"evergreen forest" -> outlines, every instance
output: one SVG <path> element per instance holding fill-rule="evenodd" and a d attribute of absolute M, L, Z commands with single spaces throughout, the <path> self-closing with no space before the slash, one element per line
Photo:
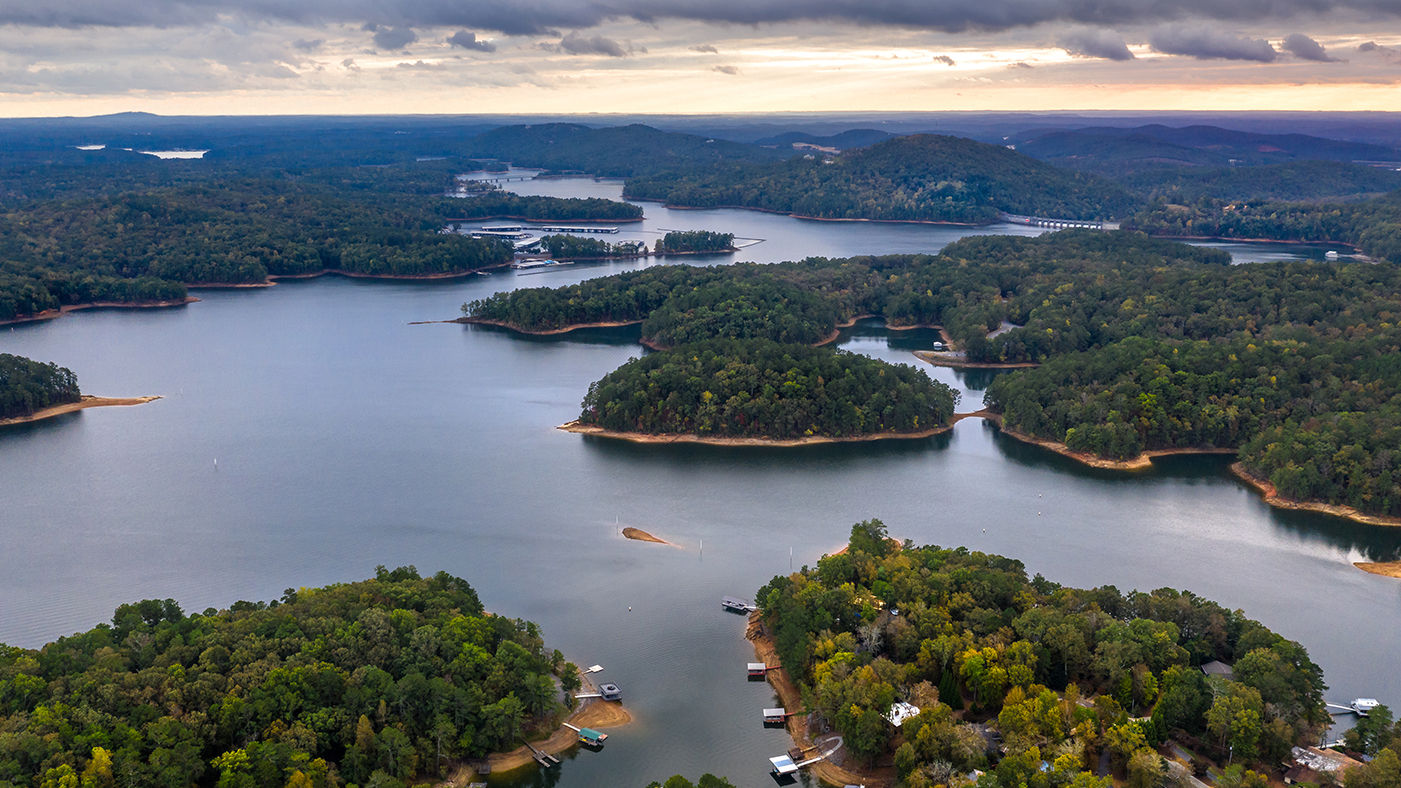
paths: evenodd
<path fill-rule="evenodd" d="M 55 405 L 80 401 L 81 394 L 76 377 L 72 371 L 52 363 L 44 363 L 8 353 L 0 353 L 0 420 L 12 418 L 32 416 L 35 412 Z"/>
<path fill-rule="evenodd" d="M 562 708 L 560 690 L 578 687 L 577 668 L 546 647 L 535 624 L 487 613 L 468 582 L 444 573 L 424 578 L 412 567 L 380 568 L 373 579 L 312 589 L 288 589 L 280 599 L 265 603 L 238 602 L 225 609 L 186 614 L 173 600 L 146 600 L 118 607 L 111 622 L 31 650 L 0 645 L 0 786 L 115 786 L 255 788 L 277 786 L 404 785 L 443 774 L 457 762 L 516 747 L 520 738 L 554 728 Z"/>

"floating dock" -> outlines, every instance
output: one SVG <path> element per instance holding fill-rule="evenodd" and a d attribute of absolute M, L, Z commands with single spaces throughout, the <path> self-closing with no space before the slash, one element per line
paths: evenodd
<path fill-rule="evenodd" d="M 527 741 L 523 743 L 530 751 L 533 757 L 542 767 L 547 768 L 558 765 L 560 761 L 558 758 L 537 748 Z"/>
<path fill-rule="evenodd" d="M 577 733 L 579 742 L 588 746 L 596 747 L 601 746 L 607 740 L 608 735 L 590 728 L 584 728 L 578 727 L 566 722 L 561 724 Z"/>

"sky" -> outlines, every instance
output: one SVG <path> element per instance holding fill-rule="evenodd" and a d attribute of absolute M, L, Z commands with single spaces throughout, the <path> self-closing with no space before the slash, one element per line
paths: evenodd
<path fill-rule="evenodd" d="M 1401 0 L 697 0 L 0 0 L 0 117 L 88 115 L 137 110 L 166 114 L 563 113 L 726 113 L 792 111 L 1088 110 L 1401 110 Z"/>

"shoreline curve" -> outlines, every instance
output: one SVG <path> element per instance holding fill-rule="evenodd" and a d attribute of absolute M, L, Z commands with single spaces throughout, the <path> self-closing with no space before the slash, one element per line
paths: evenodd
<path fill-rule="evenodd" d="M 1273 507 L 1283 509 L 1315 512 L 1347 519 L 1364 524 L 1387 527 L 1401 527 L 1401 517 L 1369 514 L 1350 506 L 1316 501 L 1296 501 L 1279 495 L 1273 484 L 1249 472 L 1241 462 L 1231 463 L 1230 468 L 1237 477 L 1261 494 L 1265 502 Z"/>
<path fill-rule="evenodd" d="M 588 698 L 581 701 L 577 709 L 560 723 L 545 740 L 531 742 L 532 747 L 552 755 L 559 755 L 579 745 L 576 732 L 563 723 L 600 730 L 622 727 L 633 721 L 632 715 L 618 702 L 604 701 L 598 698 Z M 511 751 L 489 754 L 486 759 L 488 773 L 494 775 L 509 773 L 536 764 L 530 747 L 523 745 Z M 588 692 L 595 692 L 596 688 L 587 675 L 581 672 L 582 688 Z"/>
<path fill-rule="evenodd" d="M 79 401 L 57 405 L 39 410 L 30 415 L 0 419 L 0 427 L 40 421 L 94 407 L 121 406 L 130 406 L 144 404 L 162 398 L 160 395 L 122 398 L 102 397 L 90 395 L 83 395 Z"/>
<path fill-rule="evenodd" d="M 711 437 L 694 434 L 655 434 L 609 430 L 599 427 L 581 424 L 578 419 L 559 426 L 555 429 L 577 434 L 642 444 L 698 444 L 722 446 L 785 447 L 845 443 L 857 443 L 884 440 L 918 440 L 945 433 L 952 429 L 952 423 L 925 430 L 901 433 L 880 433 L 858 436 L 814 436 L 790 439 Z"/>
<path fill-rule="evenodd" d="M 1222 448 L 1183 448 L 1146 451 L 1126 460 L 1113 460 L 1071 450 L 1063 443 L 1041 439 L 1007 428 L 1002 424 L 1001 415 L 986 410 L 968 414 L 956 414 L 956 418 L 980 417 L 995 425 L 1003 434 L 1018 441 L 1039 447 L 1093 468 L 1124 471 L 1142 471 L 1152 467 L 1154 458 L 1170 456 L 1230 456 L 1239 454 L 1238 449 Z M 1264 501 L 1272 507 L 1285 510 L 1306 511 L 1338 517 L 1362 524 L 1384 527 L 1401 527 L 1401 517 L 1369 514 L 1350 506 L 1319 501 L 1297 501 L 1280 496 L 1269 481 L 1255 476 L 1247 471 L 1241 462 L 1233 462 L 1229 468 L 1237 478 L 1260 493 Z"/>
<path fill-rule="evenodd" d="M 1354 562 L 1353 565 L 1357 568 L 1369 573 L 1387 577 L 1401 579 L 1401 561 L 1394 561 L 1390 562 Z"/>
<path fill-rule="evenodd" d="M 8 325 L 51 320 L 61 317 L 71 312 L 93 309 L 146 309 L 178 307 L 202 300 L 193 296 L 187 296 L 179 299 L 127 302 L 101 301 L 67 305 L 18 316 L 0 321 L 0 325 Z"/>
<path fill-rule="evenodd" d="M 894 768 L 882 767 L 869 771 L 855 771 L 828 760 L 824 760 L 810 766 L 811 772 L 822 783 L 833 785 L 864 785 L 870 788 L 887 788 L 894 784 Z M 769 665 L 781 665 L 773 639 L 762 622 L 761 613 L 757 611 L 749 615 L 745 638 L 752 640 L 757 660 Z M 766 671 L 766 679 L 780 699 L 781 707 L 788 709 L 802 709 L 806 707 L 800 691 L 786 670 L 781 668 Z M 811 748 L 814 744 L 807 735 L 804 725 L 805 716 L 796 715 L 786 718 L 785 727 L 797 748 Z"/>

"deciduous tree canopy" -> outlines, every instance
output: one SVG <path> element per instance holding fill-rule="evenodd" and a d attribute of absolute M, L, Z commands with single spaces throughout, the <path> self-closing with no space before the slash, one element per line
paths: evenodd
<path fill-rule="evenodd" d="M 467 582 L 443 573 L 425 579 L 409 567 L 379 571 L 373 580 L 288 592 L 270 604 L 237 602 L 227 610 L 186 615 L 173 600 L 148 600 L 118 607 L 112 622 L 33 650 L 0 646 L 0 785 L 68 785 L 223 786 L 341 785 L 343 781 L 384 786 L 436 773 L 449 761 L 512 748 L 523 731 L 552 723 L 560 705 L 555 677 L 575 670 L 558 653 L 546 651 L 537 628 L 531 623 L 488 614 Z"/>

